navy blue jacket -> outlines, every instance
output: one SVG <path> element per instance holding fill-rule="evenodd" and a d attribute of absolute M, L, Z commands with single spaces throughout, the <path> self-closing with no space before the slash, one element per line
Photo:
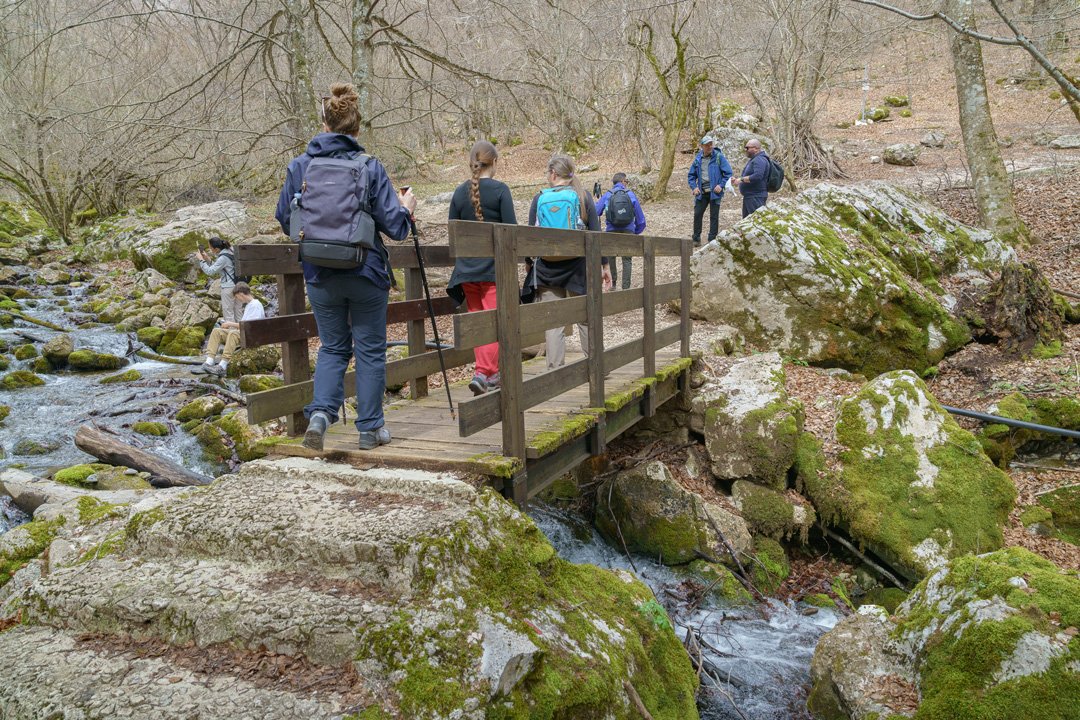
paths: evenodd
<path fill-rule="evenodd" d="M 312 157 L 330 155 L 338 151 L 365 152 L 354 137 L 333 133 L 320 133 L 311 140 L 305 153 L 292 160 L 288 166 L 286 178 L 277 206 L 275 215 L 285 234 L 289 236 L 289 222 L 291 214 L 291 202 L 295 194 L 301 191 L 304 176 Z M 395 190 L 384 168 L 378 160 L 372 157 L 367 162 L 369 177 L 369 197 L 372 215 L 377 231 L 399 241 L 408 237 L 410 227 L 408 211 L 398 202 Z M 367 252 L 364 266 L 348 270 L 324 268 L 303 261 L 304 278 L 307 282 L 317 283 L 333 275 L 344 274 L 365 277 L 380 288 L 389 289 L 390 285 L 389 271 L 383 253 L 382 237 L 377 236 L 376 243 L 381 252 Z"/>
<path fill-rule="evenodd" d="M 596 208 L 598 215 L 605 218 L 605 230 L 609 232 L 616 230 L 625 230 L 630 226 L 622 227 L 622 228 L 614 226 L 606 220 L 605 214 L 605 209 L 612 193 L 618 189 L 622 189 L 626 190 L 634 208 L 635 216 L 635 221 L 633 227 L 634 234 L 639 234 L 643 233 L 646 227 L 646 221 L 639 201 L 635 193 L 627 188 L 624 183 L 616 183 L 610 191 L 605 192 L 596 204 Z"/>
<path fill-rule="evenodd" d="M 744 167 L 741 175 L 742 181 L 738 186 L 741 195 L 748 197 L 768 197 L 766 183 L 770 169 L 770 165 L 767 154 L 763 151 L 759 151 Z"/>
<path fill-rule="evenodd" d="M 719 150 L 714 147 L 707 166 L 708 172 L 708 186 L 702 186 L 702 179 L 701 165 L 703 156 L 700 150 L 697 154 L 688 172 L 688 183 L 691 190 L 699 188 L 703 195 L 707 189 L 710 193 L 711 202 L 719 203 L 724 193 L 723 189 L 732 174 L 731 168 L 727 160 Z M 718 194 L 713 189 L 717 186 L 721 186 L 721 190 Z"/>

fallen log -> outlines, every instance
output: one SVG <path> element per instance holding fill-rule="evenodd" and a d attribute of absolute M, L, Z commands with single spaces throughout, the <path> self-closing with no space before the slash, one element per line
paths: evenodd
<path fill-rule="evenodd" d="M 166 356 L 160 355 L 144 350 L 139 350 L 134 353 L 143 358 L 173 364 L 182 364 L 198 366 L 204 361 L 198 358 L 192 359 Z"/>
<path fill-rule="evenodd" d="M 75 444 L 81 450 L 108 464 L 123 466 L 150 473 L 152 477 L 151 482 L 157 487 L 182 486 L 198 486 L 210 484 L 213 479 L 191 471 L 177 464 L 129 444 L 89 425 L 82 425 L 75 435 Z"/>
<path fill-rule="evenodd" d="M 6 310 L 5 312 L 20 320 L 43 327 L 54 330 L 67 333 L 71 331 L 70 330 L 45 320 L 41 320 L 24 314 L 14 310 Z"/>

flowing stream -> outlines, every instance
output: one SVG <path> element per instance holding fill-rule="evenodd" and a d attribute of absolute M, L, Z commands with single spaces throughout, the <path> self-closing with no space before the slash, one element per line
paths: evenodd
<path fill-rule="evenodd" d="M 39 375 L 46 385 L 16 390 L 0 390 L 0 404 L 13 408 L 0 429 L 0 471 L 14 465 L 38 475 L 97 459 L 75 448 L 74 437 L 79 427 L 92 421 L 121 435 L 125 441 L 207 475 L 218 475 L 222 469 L 204 460 L 196 438 L 180 430 L 170 418 L 177 407 L 177 395 L 200 378 L 190 374 L 190 366 L 146 360 L 134 356 L 134 362 L 115 371 L 79 372 L 63 371 Z M 109 325 L 77 330 L 77 325 L 91 319 L 76 309 L 85 302 L 86 287 L 56 286 L 66 294 L 54 297 L 52 287 L 30 286 L 31 291 L 43 294 L 42 298 L 18 300 L 24 314 L 69 329 L 76 348 L 123 356 L 129 351 L 129 335 L 117 332 Z M 60 332 L 17 320 L 14 328 L 0 329 L 0 338 L 8 342 L 10 366 L 2 375 L 18 370 L 30 370 L 34 360 L 15 361 L 13 349 L 30 342 L 16 333 L 21 330 L 43 341 L 33 343 L 38 349 Z M 172 431 L 165 437 L 149 437 L 131 432 L 132 423 L 149 420 L 164 423 Z M 100 384 L 102 378 L 132 369 L 139 371 L 143 379 L 132 383 Z M 29 454 L 24 440 L 42 446 Z"/>
<path fill-rule="evenodd" d="M 723 606 L 707 599 L 691 614 L 682 613 L 666 591 L 680 585 L 686 576 L 651 559 L 635 555 L 636 575 L 653 590 L 654 595 L 667 609 L 681 640 L 691 627 L 714 650 L 706 650 L 705 657 L 723 676 L 722 690 L 731 696 L 730 700 L 704 680 L 698 706 L 703 720 L 796 720 L 809 717 L 804 708 L 810 681 L 810 663 L 818 639 L 840 619 L 834 612 L 823 609 L 810 616 L 801 615 L 799 609 L 773 600 L 766 606 Z M 602 568 L 635 571 L 627 557 L 596 534 L 581 518 L 536 502 L 527 512 L 552 543 L 562 558 L 574 563 L 590 563 Z"/>

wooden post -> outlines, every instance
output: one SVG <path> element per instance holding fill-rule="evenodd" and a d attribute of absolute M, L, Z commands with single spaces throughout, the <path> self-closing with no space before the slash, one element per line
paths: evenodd
<path fill-rule="evenodd" d="M 680 320 L 681 328 L 680 334 L 681 338 L 680 357 L 685 358 L 690 357 L 690 340 L 692 329 L 690 314 L 691 295 L 690 262 L 692 247 L 692 240 L 685 238 L 682 241 L 681 264 L 682 277 L 681 288 Z"/>
<path fill-rule="evenodd" d="M 494 253 L 496 280 L 496 328 L 499 345 L 500 399 L 503 456 L 519 458 L 524 462 L 526 455 L 524 414 L 520 403 L 523 393 L 518 278 L 518 264 L 517 243 L 514 226 L 494 225 Z M 512 478 L 512 499 L 520 508 L 527 503 L 527 485 L 525 473 Z"/>
<path fill-rule="evenodd" d="M 287 385 L 303 382 L 311 379 L 310 363 L 308 355 L 308 339 L 303 339 L 282 343 L 283 383 Z M 279 315 L 301 314 L 305 312 L 305 283 L 303 274 L 277 275 L 279 295 Z M 304 433 L 307 427 L 307 421 L 302 412 L 294 412 L 287 417 L 287 431 L 290 436 L 297 436 Z"/>
<path fill-rule="evenodd" d="M 656 367 L 655 356 L 656 351 L 655 324 L 655 256 L 654 241 L 650 236 L 643 239 L 643 332 L 643 375 L 647 378 L 656 376 Z M 652 417 L 656 411 L 656 401 L 655 386 L 648 386 L 646 390 L 644 400 L 644 417 Z"/>
<path fill-rule="evenodd" d="M 425 325 L 425 319 L 421 319 L 409 321 L 407 327 L 408 349 L 409 357 L 416 357 L 426 352 Z M 423 299 L 424 295 L 421 272 L 419 268 L 406 268 L 405 273 L 405 291 L 407 300 Z M 410 379 L 410 399 L 414 400 L 428 396 L 427 376 Z M 422 258 L 418 258 L 418 262 L 422 262 Z"/>
<path fill-rule="evenodd" d="M 589 331 L 588 335 L 590 406 L 596 408 L 605 408 L 603 300 L 604 287 L 602 273 L 601 243 L 597 232 L 587 232 L 585 239 L 586 265 L 586 315 Z M 592 431 L 590 452 L 597 456 L 606 454 L 606 417 L 601 416 Z"/>

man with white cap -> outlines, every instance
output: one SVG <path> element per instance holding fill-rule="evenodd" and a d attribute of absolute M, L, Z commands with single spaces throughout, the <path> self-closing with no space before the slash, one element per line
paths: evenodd
<path fill-rule="evenodd" d="M 693 238 L 694 246 L 700 245 L 703 216 L 707 207 L 710 213 L 710 225 L 708 241 L 713 241 L 718 233 L 718 220 L 719 206 L 724 193 L 724 188 L 732 173 L 731 168 L 727 160 L 719 150 L 715 150 L 713 139 L 707 134 L 701 139 L 700 149 L 688 171 L 688 184 L 695 196 Z"/>

